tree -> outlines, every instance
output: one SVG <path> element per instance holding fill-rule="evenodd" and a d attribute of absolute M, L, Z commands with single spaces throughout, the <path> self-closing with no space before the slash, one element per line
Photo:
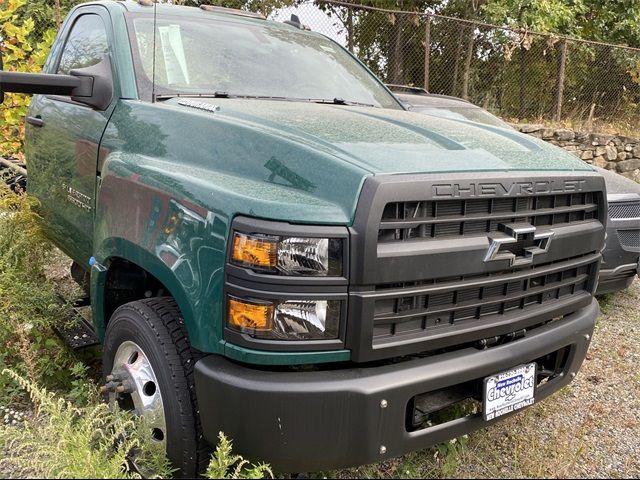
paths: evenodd
<path fill-rule="evenodd" d="M 266 17 L 271 14 L 274 10 L 292 5 L 292 4 L 296 3 L 296 0 L 214 0 L 210 2 L 204 2 L 200 0 L 173 0 L 174 4 L 190 6 L 197 6 L 203 3 L 212 4 L 228 8 L 232 8 L 246 10 L 254 12 L 259 12 Z M 301 0 L 297 0 L 299 4 Z"/>
<path fill-rule="evenodd" d="M 32 72 L 40 71 L 55 35 L 55 29 L 48 29 L 35 35 L 35 20 L 24 13 L 30 6 L 26 0 L 7 0 L 0 12 L 0 35 L 2 39 L 1 49 L 3 56 L 4 68 L 9 71 Z M 22 157 L 24 133 L 24 119 L 30 98 L 23 95 L 7 94 L 4 103 L 0 107 L 0 155 L 4 155 Z M 35 42 L 29 39 L 38 38 Z"/>

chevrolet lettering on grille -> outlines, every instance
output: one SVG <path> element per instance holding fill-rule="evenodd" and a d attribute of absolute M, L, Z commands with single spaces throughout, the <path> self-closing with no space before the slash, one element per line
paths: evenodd
<path fill-rule="evenodd" d="M 532 264 L 535 255 L 545 253 L 548 251 L 554 232 L 550 231 L 538 232 L 535 226 L 528 223 L 512 223 L 510 224 L 499 224 L 499 231 L 489 237 L 490 245 L 484 260 L 486 262 L 501 260 L 508 260 L 511 266 L 518 266 Z"/>

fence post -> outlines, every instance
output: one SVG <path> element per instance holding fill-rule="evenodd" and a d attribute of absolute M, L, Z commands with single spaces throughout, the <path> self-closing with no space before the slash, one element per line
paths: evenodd
<path fill-rule="evenodd" d="M 519 118 L 523 118 L 525 115 L 525 100 L 526 90 L 525 67 L 525 50 L 522 43 L 519 48 L 520 65 L 519 80 Z"/>
<path fill-rule="evenodd" d="M 352 54 L 354 50 L 353 41 L 353 11 L 351 6 L 347 6 L 347 33 L 348 49 Z"/>
<path fill-rule="evenodd" d="M 430 38 L 431 36 L 431 16 L 427 14 L 425 25 L 425 46 L 424 69 L 424 88 L 428 93 L 429 89 L 430 65 L 431 40 Z"/>
<path fill-rule="evenodd" d="M 563 98 L 564 84 L 566 67 L 567 45 L 567 40 L 563 39 L 560 45 L 560 55 L 558 61 L 558 67 L 556 83 L 556 94 L 553 117 L 554 121 L 561 121 Z"/>

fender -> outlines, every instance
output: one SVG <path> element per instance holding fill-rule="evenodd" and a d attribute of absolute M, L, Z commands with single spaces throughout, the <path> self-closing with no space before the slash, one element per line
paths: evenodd
<path fill-rule="evenodd" d="M 214 317 L 201 319 L 192 307 L 194 292 L 185 290 L 185 282 L 157 256 L 126 239 L 112 237 L 106 239 L 100 244 L 95 257 L 96 261 L 91 269 L 90 282 L 94 326 L 99 339 L 103 341 L 108 320 L 105 316 L 105 294 L 106 282 L 110 263 L 116 259 L 126 260 L 146 271 L 160 281 L 177 303 L 183 316 L 191 344 L 199 350 L 217 353 L 221 350 L 219 330 L 221 326 Z M 211 315 L 215 308 L 211 308 L 207 310 Z M 207 325 L 200 325 L 204 319 Z"/>

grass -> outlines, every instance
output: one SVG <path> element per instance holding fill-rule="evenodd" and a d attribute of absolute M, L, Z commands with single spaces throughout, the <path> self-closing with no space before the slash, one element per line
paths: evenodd
<path fill-rule="evenodd" d="M 166 457 L 153 451 L 153 442 L 145 441 L 138 423 L 126 412 L 119 410 L 110 410 L 107 405 L 99 401 L 91 402 L 85 407 L 78 407 L 6 369 L 3 374 L 10 376 L 29 394 L 36 413 L 30 420 L 17 425 L 6 425 L 0 429 L 0 444 L 4 454 L 0 462 L 3 471 L 18 477 L 69 478 L 88 478 L 87 473 L 96 478 L 116 478 L 121 479 L 138 478 L 137 473 L 127 466 L 130 452 L 144 448 L 146 453 L 141 462 L 158 477 L 168 477 L 171 473 Z"/>

